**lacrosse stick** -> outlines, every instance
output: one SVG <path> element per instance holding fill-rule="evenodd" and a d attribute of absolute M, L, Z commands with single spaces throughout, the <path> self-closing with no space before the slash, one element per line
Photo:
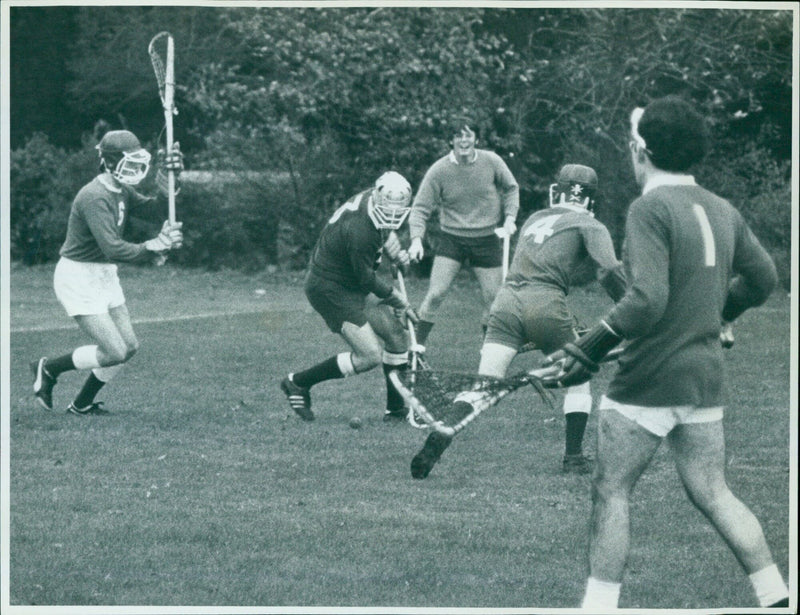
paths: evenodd
<path fill-rule="evenodd" d="M 508 273 L 510 254 L 510 234 L 502 227 L 495 228 L 495 234 L 503 240 L 503 249 L 502 272 L 502 281 L 505 282 Z"/>
<path fill-rule="evenodd" d="M 164 111 L 166 130 L 166 151 L 167 157 L 172 153 L 173 145 L 173 115 L 177 115 L 177 110 L 174 105 L 174 43 L 170 32 L 163 31 L 156 35 L 149 44 L 148 50 L 154 70 Z M 174 171 L 168 170 L 168 218 L 171 223 L 175 223 L 176 219 L 175 204 L 175 178 Z"/>
<path fill-rule="evenodd" d="M 416 373 L 418 369 L 426 370 L 430 368 L 424 358 L 425 347 L 419 344 L 417 340 L 414 325 L 409 319 L 407 325 L 409 340 L 409 367 L 412 374 Z M 398 290 L 407 303 L 408 297 L 403 274 L 399 267 L 394 268 L 396 278 L 398 283 Z M 409 406 L 409 412 L 407 418 L 408 422 L 414 427 L 420 429 L 427 428 L 427 424 L 418 421 L 413 410 Z M 409 382 L 413 391 L 415 377 Z"/>
<path fill-rule="evenodd" d="M 487 376 L 430 370 L 421 370 L 415 373 L 408 372 L 404 373 L 392 372 L 390 378 L 412 411 L 434 430 L 448 437 L 453 437 L 484 411 L 494 406 L 509 394 L 526 385 L 531 385 L 552 410 L 554 397 L 542 386 L 541 377 L 551 373 L 550 367 L 520 373 L 508 378 L 498 378 Z M 410 386 L 412 377 L 415 381 L 413 392 Z"/>

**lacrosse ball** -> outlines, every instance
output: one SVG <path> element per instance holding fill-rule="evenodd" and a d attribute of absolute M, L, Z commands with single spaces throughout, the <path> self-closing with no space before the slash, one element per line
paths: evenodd
<path fill-rule="evenodd" d="M 353 429 L 360 429 L 362 425 L 361 419 L 358 417 L 354 417 L 350 419 L 349 423 L 349 427 Z"/>

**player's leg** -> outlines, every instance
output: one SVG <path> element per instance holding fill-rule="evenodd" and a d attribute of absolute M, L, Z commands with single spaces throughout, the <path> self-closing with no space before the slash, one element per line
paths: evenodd
<path fill-rule="evenodd" d="M 433 260 L 430 276 L 428 290 L 420 305 L 418 312 L 420 319 L 417 329 L 417 341 L 424 346 L 434 323 L 436 315 L 444 299 L 461 267 L 461 262 L 455 257 L 448 256 L 437 253 Z"/>
<path fill-rule="evenodd" d="M 481 324 L 484 335 L 487 331 L 490 308 L 502 283 L 502 267 L 492 267 L 488 268 L 473 266 L 473 269 L 480 288 L 482 301 L 484 306 L 481 316 Z"/>
<path fill-rule="evenodd" d="M 508 367 L 517 353 L 517 349 L 524 341 L 519 317 L 513 311 L 514 299 L 510 290 L 506 296 L 498 296 L 496 303 L 492 307 L 485 339 L 481 351 L 478 374 L 500 378 L 505 377 Z M 414 479 L 423 479 L 427 477 L 444 452 L 454 439 L 434 431 L 427 437 L 423 446 L 411 460 L 411 474 Z"/>
<path fill-rule="evenodd" d="M 407 415 L 407 410 L 404 400 L 389 379 L 389 374 L 393 371 L 403 371 L 409 369 L 408 339 L 406 330 L 394 314 L 393 310 L 387 306 L 370 300 L 374 297 L 369 297 L 365 311 L 369 322 L 376 334 L 383 341 L 383 347 L 381 359 L 387 394 L 384 421 L 391 421 L 404 420 Z"/>
<path fill-rule="evenodd" d="M 503 281 L 502 273 L 503 255 L 502 240 L 493 233 L 487 237 L 467 238 L 463 240 L 467 254 L 480 288 L 483 307 L 481 318 L 481 324 L 484 335 L 487 329 L 490 309 Z"/>
<path fill-rule="evenodd" d="M 52 389 L 59 375 L 67 371 L 105 367 L 123 362 L 129 358 L 126 343 L 109 311 L 111 306 L 124 305 L 124 297 L 117 278 L 115 266 L 92 263 L 81 263 L 62 258 L 57 265 L 54 276 L 54 288 L 57 298 L 70 316 L 74 318 L 80 327 L 91 339 L 93 343 L 76 348 L 65 354 L 51 358 L 42 358 L 31 365 L 35 375 L 34 392 L 40 404 L 48 409 L 52 409 Z"/>
<path fill-rule="evenodd" d="M 75 317 L 81 328 L 98 342 L 97 357 L 98 367 L 93 368 L 80 391 L 68 408 L 70 412 L 77 414 L 86 414 L 99 411 L 101 406 L 94 402 L 97 393 L 121 370 L 123 366 L 138 350 L 139 342 L 133 330 L 127 307 L 124 303 L 110 309 L 108 314 L 118 335 L 115 335 L 107 320 L 88 317 Z"/>
<path fill-rule="evenodd" d="M 315 310 L 324 320 L 330 331 L 342 335 L 346 324 L 349 329 L 358 329 L 368 324 L 364 311 L 365 295 L 342 286 L 337 283 L 309 273 L 306 278 L 304 289 L 309 302 Z M 348 351 L 330 357 L 304 370 L 289 374 L 280 382 L 280 387 L 286 396 L 292 409 L 305 421 L 313 421 L 315 417 L 311 409 L 310 388 L 316 384 L 329 380 L 342 378 L 357 373 L 353 361 L 352 352 Z"/>
<path fill-rule="evenodd" d="M 590 572 L 582 605 L 585 609 L 593 609 L 597 612 L 616 608 L 624 569 L 629 549 L 629 497 L 638 479 L 651 460 L 661 441 L 661 437 L 650 432 L 615 410 L 601 407 L 599 419 L 597 459 L 592 484 L 592 510 L 590 524 L 589 554 Z"/>
<path fill-rule="evenodd" d="M 574 319 L 568 308 L 563 293 L 550 291 L 534 291 L 523 295 L 525 308 L 524 315 L 527 340 L 547 356 L 577 338 L 574 326 Z M 591 393 L 591 384 L 587 383 L 566 389 L 563 400 L 565 439 L 564 455 L 562 461 L 562 470 L 567 473 L 588 474 L 592 472 L 592 461 L 583 452 L 583 444 L 586 428 L 593 404 Z"/>
<path fill-rule="evenodd" d="M 719 420 L 679 424 L 668 436 L 676 461 L 678 471 L 687 493 L 694 504 L 709 520 L 731 549 L 749 577 L 761 607 L 770 606 L 788 597 L 788 589 L 774 562 L 760 524 L 750 509 L 731 492 L 725 477 L 725 448 L 723 422 L 720 415 Z"/>

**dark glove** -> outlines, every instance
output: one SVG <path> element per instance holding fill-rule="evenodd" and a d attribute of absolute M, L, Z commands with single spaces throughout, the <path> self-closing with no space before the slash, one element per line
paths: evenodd
<path fill-rule="evenodd" d="M 586 383 L 599 369 L 599 363 L 610 351 L 622 341 L 622 337 L 616 334 L 605 322 L 601 322 L 573 343 L 568 343 L 561 349 L 545 358 L 542 367 L 552 367 L 552 371 L 542 377 L 542 384 L 547 388 L 564 388 Z"/>

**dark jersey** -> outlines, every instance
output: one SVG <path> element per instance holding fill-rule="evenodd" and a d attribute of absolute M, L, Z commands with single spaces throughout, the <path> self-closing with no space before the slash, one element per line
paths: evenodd
<path fill-rule="evenodd" d="M 619 299 L 624 294 L 624 278 L 621 264 L 616 257 L 612 240 L 606 227 L 585 211 L 577 211 L 567 207 L 554 207 L 533 213 L 522 226 L 514 256 L 505 281 L 510 285 L 529 284 L 556 289 L 566 295 L 569 291 L 572 277 L 587 260 L 598 268 L 598 278 L 613 300 Z"/>
<path fill-rule="evenodd" d="M 383 247 L 383 237 L 370 218 L 367 209 L 372 189 L 360 193 L 347 201 L 335 211 L 322 231 L 310 259 L 310 270 L 317 276 L 336 282 L 349 289 L 374 294 L 380 298 L 387 298 L 392 293 L 392 285 L 375 274 L 380 263 Z"/>
<path fill-rule="evenodd" d="M 775 287 L 777 279 L 774 263 L 750 230 L 737 210 L 725 200 L 696 185 L 690 176 L 670 177 L 647 185 L 643 195 L 633 202 L 628 212 L 623 257 L 628 287 L 625 295 L 608 314 L 606 321 L 617 333 L 632 341 L 620 361 L 620 367 L 610 386 L 609 397 L 619 402 L 645 406 L 689 405 L 705 407 L 721 406 L 723 361 L 719 338 L 721 319 L 725 310 L 733 317 L 748 307 L 763 303 Z"/>
<path fill-rule="evenodd" d="M 69 215 L 66 238 L 60 250 L 60 255 L 75 261 L 107 263 L 120 261 L 127 262 L 144 260 L 150 256 L 143 243 L 133 243 L 126 241 L 123 237 L 128 226 L 132 206 L 148 200 L 132 190 L 115 186 L 101 174 L 82 188 L 75 197 Z"/>

